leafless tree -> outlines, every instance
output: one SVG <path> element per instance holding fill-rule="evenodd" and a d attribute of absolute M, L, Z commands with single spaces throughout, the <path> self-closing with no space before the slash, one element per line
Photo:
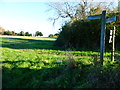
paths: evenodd
<path fill-rule="evenodd" d="M 0 35 L 4 33 L 5 31 L 6 30 L 2 27 L 0 27 Z"/>
<path fill-rule="evenodd" d="M 109 7 L 114 3 L 112 2 L 107 3 L 103 2 L 95 2 L 92 0 L 87 1 L 89 0 L 81 0 L 78 2 L 55 2 L 49 3 L 49 6 L 53 9 L 54 9 L 56 13 L 56 17 L 52 18 L 54 24 L 56 21 L 57 20 L 61 18 L 65 20 L 67 19 L 65 18 L 68 18 L 72 21 L 80 19 L 82 20 L 86 20 L 88 15 L 93 15 L 102 13 L 102 10 L 107 10 L 109 13 L 110 9 Z"/>

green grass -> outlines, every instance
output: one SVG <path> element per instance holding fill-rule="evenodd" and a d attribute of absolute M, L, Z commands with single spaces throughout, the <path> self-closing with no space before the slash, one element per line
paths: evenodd
<path fill-rule="evenodd" d="M 7 38 L 3 37 L 5 38 L 0 38 L 0 44 L 2 44 L 2 47 L 0 47 L 2 64 L 0 62 L 0 66 L 2 66 L 2 74 L 3 88 L 61 88 L 59 87 L 66 88 L 78 88 L 107 87 L 119 87 L 120 81 L 119 77 L 120 73 L 120 61 L 119 63 L 120 57 L 120 52 L 118 51 L 115 53 L 116 57 L 115 56 L 116 61 L 114 61 L 114 62 L 110 60 L 110 55 L 112 55 L 108 52 L 105 53 L 104 63 L 103 67 L 100 66 L 99 61 L 99 52 L 87 51 L 77 51 L 63 50 L 63 48 L 57 47 L 54 46 L 54 41 L 57 39 L 53 38 L 35 37 L 11 37 Z M 73 63 L 77 67 L 72 67 Z"/>

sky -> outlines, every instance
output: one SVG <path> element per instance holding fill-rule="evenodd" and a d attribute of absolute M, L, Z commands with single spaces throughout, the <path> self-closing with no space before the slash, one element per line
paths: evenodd
<path fill-rule="evenodd" d="M 53 27 L 52 21 L 51 23 L 49 19 L 49 18 L 53 16 L 54 13 L 50 11 L 48 11 L 50 7 L 47 6 L 49 5 L 45 2 L 0 2 L 0 26 L 6 29 L 7 30 L 11 30 L 17 32 L 17 33 L 21 31 L 27 32 L 34 33 L 37 31 L 38 31 L 42 32 L 44 36 L 49 36 L 47 35 L 57 33 L 57 31 L 60 27 L 60 25 L 57 25 Z"/>
<path fill-rule="evenodd" d="M 37 31 L 38 31 L 42 32 L 45 37 L 46 37 L 50 34 L 54 34 L 58 32 L 58 30 L 61 26 L 61 24 L 59 23 L 55 24 L 55 26 L 53 26 L 53 24 L 49 19 L 50 17 L 54 17 L 55 15 L 55 13 L 51 11 L 49 11 L 50 7 L 49 8 L 48 4 L 50 1 L 52 2 L 59 1 L 60 3 L 60 0 L 4 0 L 0 0 L 0 26 L 6 29 L 7 30 L 14 31 L 18 33 L 21 31 L 28 32 L 32 33 L 33 34 Z M 69 1 L 67 0 L 62 0 L 65 1 Z M 116 0 L 114 0 L 114 1 L 118 1 Z M 74 0 L 70 0 L 72 1 Z M 98 1 L 100 0 L 96 0 Z M 106 0 L 108 1 L 110 1 L 108 0 Z M 111 2 L 112 0 L 110 0 Z"/>

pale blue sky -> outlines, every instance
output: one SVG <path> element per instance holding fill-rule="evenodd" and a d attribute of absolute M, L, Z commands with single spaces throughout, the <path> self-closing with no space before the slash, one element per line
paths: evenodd
<path fill-rule="evenodd" d="M 61 25 L 55 25 L 57 26 L 53 27 L 52 22 L 51 22 L 47 19 L 54 16 L 54 13 L 50 11 L 46 11 L 50 8 L 46 2 L 0 2 L 0 13 L 1 11 L 0 18 L 0 26 L 1 26 L 6 29 L 8 30 L 12 30 L 18 32 L 20 32 L 22 30 L 26 32 L 27 31 L 31 32 L 29 33 L 34 33 L 35 31 L 39 31 L 43 32 L 43 35 L 46 36 L 47 36 L 52 33 L 56 33 L 60 26 Z"/>
<path fill-rule="evenodd" d="M 50 0 L 44 0 L 46 1 L 42 0 L 0 0 L 0 26 L 6 29 L 7 30 L 9 30 L 17 32 L 17 33 L 21 31 L 27 32 L 27 31 L 33 34 L 34 33 L 37 31 L 41 31 L 42 32 L 44 36 L 49 36 L 47 35 L 57 33 L 58 29 L 59 29 L 61 24 L 60 23 L 56 23 L 54 27 L 53 26 L 52 22 L 48 21 L 48 18 L 56 16 L 54 15 L 56 14 L 51 11 L 47 11 L 49 8 L 50 10 L 50 8 L 47 3 L 49 3 L 49 1 L 52 1 Z M 109 0 L 112 1 L 118 1 L 116 0 Z M 60 2 L 62 0 L 56 0 Z M 96 1 L 101 1 L 99 0 L 93 0 Z M 55 0 L 52 0 L 53 1 L 55 2 Z M 67 1 L 65 0 L 64 0 L 62 1 Z M 73 0 L 72 0 L 70 1 L 75 1 Z"/>

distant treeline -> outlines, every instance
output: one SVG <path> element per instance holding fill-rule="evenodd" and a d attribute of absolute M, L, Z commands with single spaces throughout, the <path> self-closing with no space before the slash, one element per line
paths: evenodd
<path fill-rule="evenodd" d="M 31 36 L 33 35 L 28 32 L 26 32 L 20 31 L 22 32 L 16 33 L 17 32 L 6 30 L 8 31 L 4 31 L 2 35 L 6 35 L 19 36 Z"/>
<path fill-rule="evenodd" d="M 19 36 L 43 36 L 43 33 L 39 31 L 36 31 L 34 35 L 30 34 L 32 33 L 21 31 L 18 33 L 17 33 L 14 31 L 6 30 L 2 27 L 0 27 L 0 35 L 6 35 Z M 49 34 L 48 37 L 58 37 L 59 35 L 59 33 L 54 33 L 56 34 Z"/>
<path fill-rule="evenodd" d="M 58 37 L 59 35 L 59 33 L 54 33 L 56 34 L 51 34 L 47 37 Z"/>
<path fill-rule="evenodd" d="M 0 35 L 6 35 L 19 36 L 32 36 L 32 34 L 28 32 L 21 31 L 18 33 L 14 32 L 16 31 L 5 30 L 4 28 L 0 27 Z M 35 34 L 35 36 L 43 36 L 42 32 L 36 31 Z"/>

